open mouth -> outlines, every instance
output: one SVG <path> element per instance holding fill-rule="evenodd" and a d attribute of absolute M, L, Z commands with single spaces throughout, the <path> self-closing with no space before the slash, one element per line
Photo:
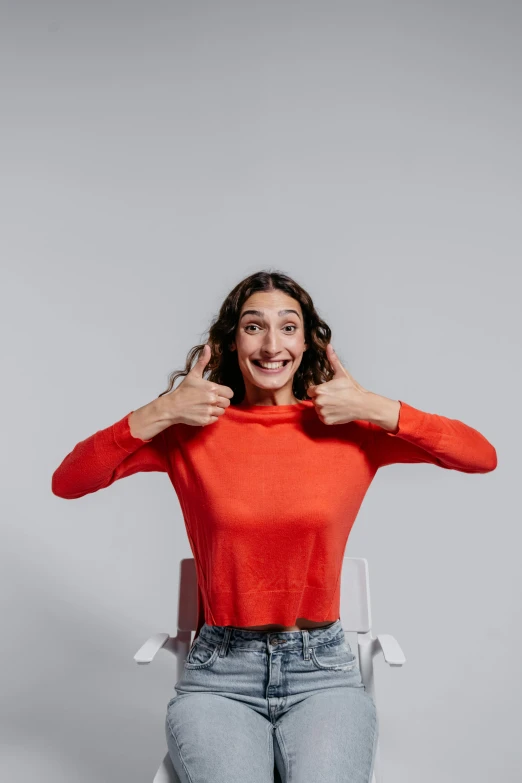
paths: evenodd
<path fill-rule="evenodd" d="M 253 360 L 253 364 L 255 364 L 261 371 L 269 373 L 273 373 L 280 372 L 291 360 L 283 360 L 282 364 L 277 363 L 277 366 L 273 367 L 266 367 L 262 366 L 259 360 Z"/>
<path fill-rule="evenodd" d="M 261 366 L 260 361 L 261 360 L 253 360 L 255 364 Z M 278 361 L 276 362 L 267 362 L 264 364 L 279 364 L 280 362 Z M 282 360 L 282 362 L 284 365 L 288 363 L 291 360 Z"/>

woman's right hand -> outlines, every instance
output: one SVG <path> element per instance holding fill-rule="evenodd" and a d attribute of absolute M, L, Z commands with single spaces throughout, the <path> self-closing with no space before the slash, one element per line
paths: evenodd
<path fill-rule="evenodd" d="M 164 407 L 164 415 L 174 423 L 183 423 L 194 426 L 205 426 L 218 420 L 224 413 L 229 406 L 234 393 L 230 387 L 203 379 L 203 372 L 211 357 L 210 345 L 206 344 L 195 365 L 176 389 L 158 400 Z"/>

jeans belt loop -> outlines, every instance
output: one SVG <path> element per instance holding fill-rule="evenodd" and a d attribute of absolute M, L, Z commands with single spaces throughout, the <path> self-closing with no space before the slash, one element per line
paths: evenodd
<path fill-rule="evenodd" d="M 230 638 L 232 633 L 232 628 L 228 625 L 225 629 L 223 638 L 220 647 L 219 653 L 219 657 L 223 657 L 227 654 L 229 643 Z"/>
<path fill-rule="evenodd" d="M 307 629 L 302 629 L 303 656 L 304 660 L 310 660 L 309 641 L 309 633 Z"/>

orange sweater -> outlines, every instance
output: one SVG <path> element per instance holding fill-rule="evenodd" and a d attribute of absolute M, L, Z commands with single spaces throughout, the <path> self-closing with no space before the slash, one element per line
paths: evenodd
<path fill-rule="evenodd" d="M 166 471 L 178 497 L 196 567 L 199 592 L 196 636 L 204 621 L 210 625 L 252 626 L 269 624 L 294 625 L 299 617 L 315 621 L 334 621 L 340 617 L 340 576 L 347 540 L 362 502 L 378 468 L 393 463 L 423 462 L 467 473 L 487 473 L 497 466 L 496 450 L 482 434 L 460 421 L 420 411 L 401 401 L 398 427 L 394 434 L 363 420 L 337 425 L 326 425 L 318 418 L 312 400 L 277 407 L 253 405 L 241 410 L 231 404 L 217 421 L 203 428 L 177 423 L 146 442 L 131 435 L 127 416 L 78 443 L 52 475 L 52 493 L 72 500 L 105 488 L 117 480 L 141 471 Z"/>

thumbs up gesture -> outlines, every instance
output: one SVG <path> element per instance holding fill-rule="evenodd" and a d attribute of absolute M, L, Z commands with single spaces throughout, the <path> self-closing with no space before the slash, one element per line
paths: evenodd
<path fill-rule="evenodd" d="M 172 422 L 179 422 L 194 426 L 205 426 L 218 420 L 220 416 L 224 414 L 234 393 L 230 387 L 203 379 L 203 372 L 211 357 L 211 347 L 206 344 L 195 365 L 175 390 L 164 397 L 165 404 L 168 408 L 167 414 Z"/>
<path fill-rule="evenodd" d="M 332 380 L 318 385 L 312 385 L 307 388 L 307 393 L 314 403 L 315 408 L 320 419 L 327 425 L 346 423 L 358 419 L 367 418 L 364 414 L 367 390 L 355 381 L 341 363 L 330 343 L 326 348 L 327 357 L 334 370 L 334 376 Z"/>

